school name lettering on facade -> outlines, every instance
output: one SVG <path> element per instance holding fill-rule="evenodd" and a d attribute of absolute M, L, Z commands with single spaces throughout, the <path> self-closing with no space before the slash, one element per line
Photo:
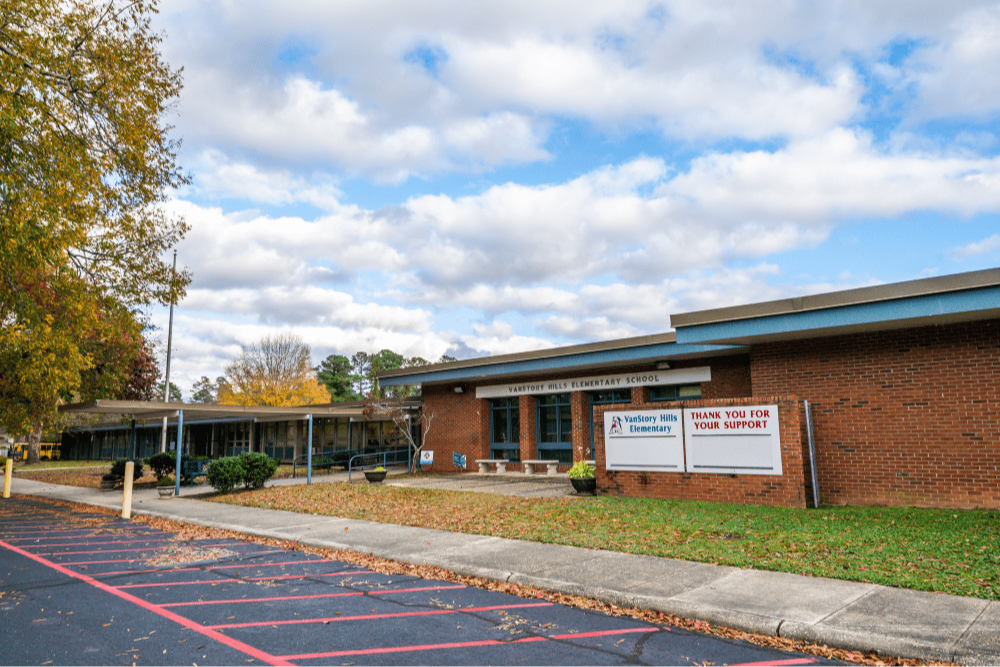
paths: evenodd
<path fill-rule="evenodd" d="M 482 386 L 476 388 L 476 398 L 501 398 L 524 395 L 541 395 L 580 391 L 598 391 L 612 389 L 621 389 L 644 386 L 655 386 L 709 382 L 711 375 L 709 367 L 689 368 L 616 375 L 596 376 L 529 383 L 524 383 Z"/>

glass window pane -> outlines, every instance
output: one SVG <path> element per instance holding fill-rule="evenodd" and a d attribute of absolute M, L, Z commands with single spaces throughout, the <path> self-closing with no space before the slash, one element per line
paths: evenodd
<path fill-rule="evenodd" d="M 520 432 L 519 409 L 516 405 L 509 411 L 510 417 L 510 442 L 515 443 L 520 443 Z"/>

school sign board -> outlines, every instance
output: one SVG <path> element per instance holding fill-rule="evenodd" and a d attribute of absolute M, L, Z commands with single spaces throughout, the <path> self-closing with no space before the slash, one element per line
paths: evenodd
<path fill-rule="evenodd" d="M 606 470 L 775 475 L 782 475 L 778 410 L 776 405 L 763 405 L 669 410 L 609 411 L 604 413 L 604 429 Z"/>
<path fill-rule="evenodd" d="M 604 413 L 605 433 L 606 470 L 638 470 L 680 472 L 684 471 L 684 448 L 682 436 L 682 411 L 678 410 L 610 411 Z"/>

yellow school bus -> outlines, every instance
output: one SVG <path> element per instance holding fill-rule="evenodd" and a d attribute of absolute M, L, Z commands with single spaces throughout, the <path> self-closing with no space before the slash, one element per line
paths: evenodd
<path fill-rule="evenodd" d="M 58 460 L 61 455 L 61 443 L 40 443 L 39 455 L 41 460 Z M 11 454 L 9 457 L 17 461 L 26 461 L 28 456 L 28 443 L 17 443 L 12 446 L 10 450 Z"/>

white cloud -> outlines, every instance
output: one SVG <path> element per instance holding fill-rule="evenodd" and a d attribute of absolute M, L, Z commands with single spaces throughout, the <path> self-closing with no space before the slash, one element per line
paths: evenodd
<path fill-rule="evenodd" d="M 543 338 L 515 335 L 512 326 L 503 322 L 495 322 L 489 325 L 479 324 L 472 324 L 474 335 L 461 336 L 460 340 L 467 347 L 479 353 L 492 356 L 554 347 L 551 342 Z"/>
<path fill-rule="evenodd" d="M 978 242 L 970 243 L 966 245 L 953 248 L 948 253 L 953 260 L 960 262 L 972 257 L 988 254 L 1000 250 L 1000 234 L 995 234 Z"/>

